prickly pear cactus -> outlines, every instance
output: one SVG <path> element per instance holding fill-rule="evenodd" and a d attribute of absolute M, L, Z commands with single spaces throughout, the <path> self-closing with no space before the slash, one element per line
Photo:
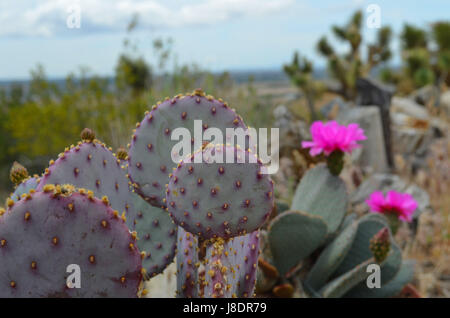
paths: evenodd
<path fill-rule="evenodd" d="M 260 227 L 267 219 L 273 208 L 273 184 L 267 174 L 263 174 L 264 167 L 254 154 L 240 148 L 222 145 L 209 145 L 182 161 L 174 171 L 169 180 L 166 196 L 166 201 L 169 213 L 175 222 L 186 230 L 204 238 L 227 238 L 252 232 Z M 225 156 L 230 156 L 234 163 L 225 163 Z M 238 163 L 242 158 L 245 163 Z"/>
<path fill-rule="evenodd" d="M 75 146 L 68 147 L 59 157 L 56 161 L 50 161 L 49 169 L 47 168 L 36 190 L 41 191 L 46 184 L 71 184 L 77 187 L 82 187 L 93 191 L 95 196 L 99 198 L 106 196 L 109 198 L 112 208 L 118 211 L 126 217 L 128 227 L 134 231 L 137 214 L 130 195 L 129 182 L 123 169 L 120 164 L 120 160 L 102 143 L 95 139 L 95 135 L 90 129 L 85 129 L 82 133 L 82 141 Z"/>
<path fill-rule="evenodd" d="M 388 227 L 388 221 L 384 216 L 377 214 L 370 214 L 357 219 L 353 213 L 345 216 L 347 208 L 347 196 L 344 184 L 339 177 L 331 175 L 325 166 L 320 165 L 306 172 L 297 189 L 290 209 L 305 209 L 300 211 L 284 211 L 270 222 L 267 235 L 270 251 L 261 255 L 260 266 L 261 270 L 258 279 L 261 287 L 267 292 L 271 288 L 296 282 L 307 295 L 314 297 L 383 297 L 394 296 L 411 279 L 413 265 L 402 260 L 401 250 L 396 244 Z M 366 270 L 370 264 L 379 264 L 381 271 L 381 288 L 371 289 L 367 287 L 366 280 L 370 273 Z M 267 270 L 273 263 L 281 276 L 277 278 Z"/>
<path fill-rule="evenodd" d="M 351 247 L 357 231 L 358 225 L 354 223 L 345 228 L 343 232 L 330 243 L 323 251 L 308 274 L 305 280 L 305 285 L 307 285 L 309 289 L 315 290 L 319 290 L 321 286 L 323 286 L 341 263 Z"/>
<path fill-rule="evenodd" d="M 172 149 L 179 141 L 171 139 L 171 135 L 174 130 L 183 127 L 191 133 L 192 152 L 202 147 L 202 133 L 210 126 L 219 129 L 226 140 L 220 142 L 229 142 L 231 135 L 227 135 L 226 128 L 247 128 L 240 117 L 221 99 L 216 100 L 212 96 L 206 95 L 200 90 L 196 90 L 192 94 L 178 95 L 171 99 L 167 99 L 163 102 L 153 106 L 151 111 L 146 113 L 144 118 L 137 126 L 132 138 L 129 151 L 129 175 L 139 194 L 150 203 L 159 207 L 164 205 L 165 189 L 169 175 L 177 164 L 182 158 L 175 155 L 175 163 L 172 159 Z M 194 132 L 194 120 L 202 120 L 198 131 Z M 188 156 L 189 152 L 181 155 Z"/>
<path fill-rule="evenodd" d="M 232 298 L 232 286 L 228 282 L 228 274 L 229 276 L 231 271 L 230 269 L 232 265 L 230 261 L 225 241 L 221 237 L 207 247 L 205 260 L 206 264 L 205 269 L 204 296 L 208 298 Z"/>
<path fill-rule="evenodd" d="M 303 212 L 297 211 L 287 211 L 272 220 L 269 229 L 269 242 L 275 265 L 280 273 L 283 276 L 307 257 L 324 242 L 327 232 L 327 225 L 321 216 L 313 216 Z"/>
<path fill-rule="evenodd" d="M 366 298 L 381 298 L 392 297 L 399 294 L 403 287 L 412 281 L 414 277 L 415 266 L 415 262 L 412 260 L 403 260 L 401 265 L 399 269 L 393 278 L 381 285 L 381 288 L 372 288 L 370 289 L 366 287 L 351 290 L 344 296 L 355 298 L 355 297 Z"/>
<path fill-rule="evenodd" d="M 348 199 L 344 182 L 337 176 L 331 174 L 325 165 L 320 165 L 308 170 L 302 179 L 296 190 L 291 207 L 292 210 L 297 210 L 307 212 L 308 214 L 321 216 L 328 226 L 329 233 L 335 232 L 343 220 L 346 212 Z"/>
<path fill-rule="evenodd" d="M 347 272 L 338 277 L 334 279 L 323 287 L 319 292 L 320 296 L 326 298 L 335 298 L 342 297 L 350 290 L 358 284 L 366 279 L 368 275 L 367 267 L 375 263 L 374 257 L 369 259 L 360 264 L 358 264 Z"/>
<path fill-rule="evenodd" d="M 177 265 L 177 289 L 176 296 L 180 298 L 191 298 L 198 297 L 199 293 L 199 281 L 198 268 L 200 264 L 198 256 L 198 240 L 196 236 L 184 230 L 183 228 L 179 227 L 178 231 Z"/>
<path fill-rule="evenodd" d="M 25 198 L 11 205 L 0 220 L 0 297 L 136 297 L 141 279 L 141 256 L 137 248 L 134 234 L 130 233 L 125 223 L 111 207 L 106 199 L 101 200 L 81 189 L 77 193 L 72 186 L 60 186 L 46 185 L 41 192 L 32 192 Z M 74 281 L 67 279 L 71 273 L 66 270 L 70 264 L 79 265 L 81 288 L 69 288 Z"/>
<path fill-rule="evenodd" d="M 230 284 L 234 287 L 234 291 L 232 295 L 241 298 L 253 297 L 256 280 L 258 257 L 260 253 L 259 247 L 260 233 L 258 230 L 243 236 L 238 236 L 231 239 L 231 243 L 226 244 L 229 246 L 228 252 L 231 257 L 231 271 Z"/>
<path fill-rule="evenodd" d="M 148 279 L 162 272 L 174 259 L 176 249 L 177 227 L 173 222 L 167 212 L 163 209 L 152 206 L 135 193 L 131 193 L 134 207 L 137 212 L 137 220 L 135 229 L 137 233 L 138 237 L 137 245 L 143 256 L 142 266 L 145 271 L 144 279 Z"/>
<path fill-rule="evenodd" d="M 259 253 L 259 231 L 255 231 L 246 235 L 234 237 L 226 241 L 220 238 L 209 244 L 206 250 L 205 265 L 205 281 L 204 283 L 205 297 L 220 298 L 237 298 L 235 297 L 243 298 L 252 297 L 256 281 L 257 261 Z"/>

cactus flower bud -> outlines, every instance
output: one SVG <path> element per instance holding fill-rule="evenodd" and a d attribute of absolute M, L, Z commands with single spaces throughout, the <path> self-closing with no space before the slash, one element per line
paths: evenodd
<path fill-rule="evenodd" d="M 390 250 L 390 240 L 389 231 L 387 227 L 384 227 L 378 232 L 374 235 L 370 241 L 370 245 L 369 246 L 376 261 L 379 263 L 383 262 L 386 258 Z"/>
<path fill-rule="evenodd" d="M 26 168 L 19 163 L 18 162 L 14 162 L 12 168 L 11 166 L 10 175 L 10 180 L 16 185 L 20 184 L 22 181 L 28 177 L 28 172 Z"/>
<path fill-rule="evenodd" d="M 95 139 L 95 135 L 94 131 L 88 128 L 84 128 L 81 133 L 80 135 L 82 140 L 87 142 L 91 142 Z"/>
<path fill-rule="evenodd" d="M 117 158 L 121 160 L 127 160 L 128 156 L 127 150 L 125 148 L 121 147 L 120 146 L 117 150 Z"/>

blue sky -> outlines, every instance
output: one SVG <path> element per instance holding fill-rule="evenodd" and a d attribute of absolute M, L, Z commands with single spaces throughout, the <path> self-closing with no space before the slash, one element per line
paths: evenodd
<path fill-rule="evenodd" d="M 122 42 L 125 35 L 125 28 L 135 11 L 140 14 L 140 26 L 133 36 L 139 43 L 139 50 L 149 61 L 154 62 L 151 41 L 157 37 L 171 37 L 174 41 L 174 50 L 180 63 L 195 62 L 212 71 L 280 68 L 282 64 L 290 60 L 293 52 L 297 50 L 311 58 L 317 67 L 325 66 L 325 61 L 315 53 L 315 44 L 320 36 L 326 34 L 331 40 L 330 25 L 345 23 L 356 8 L 365 10 L 369 4 L 377 4 L 381 10 L 381 25 L 389 24 L 397 35 L 406 21 L 423 27 L 435 20 L 450 20 L 450 0 L 444 0 L 380 0 L 376 1 L 350 0 L 335 1 L 323 0 L 115 0 L 0 0 L 0 79 L 28 79 L 30 69 L 41 63 L 50 77 L 63 77 L 83 65 L 89 67 L 93 73 L 100 75 L 112 75 L 119 55 L 122 51 Z M 69 29 L 66 24 L 69 7 L 77 3 L 81 9 L 81 29 Z M 376 29 L 363 28 L 365 40 L 370 41 L 375 37 Z M 397 39 L 390 44 L 396 52 L 399 44 Z M 398 53 L 390 63 L 399 64 Z M 341 44 L 333 42 L 340 48 L 344 48 Z"/>

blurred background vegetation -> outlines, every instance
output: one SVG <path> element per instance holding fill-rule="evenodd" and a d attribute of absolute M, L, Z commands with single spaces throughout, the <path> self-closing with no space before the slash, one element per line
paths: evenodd
<path fill-rule="evenodd" d="M 123 42 L 123 51 L 116 64 L 114 78 L 103 78 L 91 73 L 88 67 L 81 67 L 77 72 L 67 75 L 64 81 L 55 82 L 48 79 L 43 66 L 38 65 L 30 71 L 31 79 L 28 83 L 14 83 L 9 87 L 0 87 L 0 174 L 0 199 L 3 201 L 12 189 L 8 176 L 11 163 L 16 160 L 27 166 L 30 173 L 40 174 L 47 165 L 49 160 L 53 158 L 67 146 L 78 141 L 80 132 L 84 127 L 90 127 L 96 131 L 98 138 L 115 149 L 127 145 L 134 125 L 141 120 L 145 111 L 162 99 L 174 96 L 182 92 L 189 92 L 199 87 L 213 96 L 228 96 L 227 101 L 233 105 L 239 105 L 239 113 L 247 119 L 248 124 L 254 127 L 268 127 L 270 123 L 270 108 L 262 106 L 263 100 L 257 97 L 251 76 L 245 85 L 238 86 L 232 81 L 229 73 L 214 74 L 196 64 L 184 65 L 175 64 L 174 70 L 169 73 L 165 68 L 170 59 L 174 59 L 171 38 L 157 38 L 152 42 L 153 52 L 157 61 L 154 66 L 149 64 L 139 50 L 137 43 L 133 39 L 133 30 L 137 27 L 138 20 L 136 15 L 128 25 L 126 37 Z"/>
<path fill-rule="evenodd" d="M 149 64 L 132 35 L 139 22 L 137 14 L 129 22 L 123 48 L 116 65 L 114 78 L 104 78 L 91 73 L 88 67 L 80 67 L 78 71 L 67 75 L 64 81 L 50 81 L 47 77 L 43 65 L 38 65 L 30 71 L 31 79 L 28 83 L 14 83 L 7 87 L 0 87 L 0 199 L 4 198 L 11 188 L 7 176 L 12 163 L 15 159 L 28 167 L 31 173 L 40 173 L 55 156 L 70 143 L 75 143 L 81 130 L 85 127 L 93 128 L 102 140 L 114 148 L 126 145 L 133 127 L 147 109 L 159 100 L 200 87 L 209 94 L 226 97 L 228 102 L 244 117 L 248 125 L 255 127 L 271 127 L 275 96 L 257 90 L 252 75 L 243 83 L 235 83 L 229 72 L 213 73 L 195 64 L 178 65 L 173 50 L 173 41 L 169 38 L 157 38 L 153 40 L 153 53 L 156 58 L 154 65 Z M 328 92 L 333 91 L 347 100 L 355 99 L 355 81 L 359 77 L 375 74 L 383 81 L 396 85 L 398 94 L 407 94 L 422 86 L 433 85 L 437 91 L 450 84 L 450 22 L 435 22 L 425 29 L 406 23 L 400 36 L 402 63 L 400 68 L 387 67 L 391 54 L 390 43 L 393 35 L 389 27 L 380 28 L 375 43 L 365 43 L 361 36 L 362 12 L 358 11 L 351 16 L 347 25 L 332 27 L 332 33 L 338 39 L 348 44 L 348 52 L 340 54 L 329 44 L 326 35 L 317 41 L 317 52 L 328 61 L 329 77 L 338 83 L 337 89 L 333 89 L 317 78 L 312 61 L 296 52 L 291 63 L 284 65 L 284 71 L 287 77 L 302 95 L 304 100 L 296 110 L 297 115 L 307 120 L 316 119 L 317 100 Z M 175 68 L 169 72 L 166 68 L 168 62 L 175 62 Z M 367 56 L 363 58 L 361 48 L 365 44 Z"/>

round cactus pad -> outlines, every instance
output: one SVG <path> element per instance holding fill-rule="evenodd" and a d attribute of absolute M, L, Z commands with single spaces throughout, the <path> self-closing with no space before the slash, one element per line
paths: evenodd
<path fill-rule="evenodd" d="M 281 275 L 284 275 L 306 258 L 324 242 L 327 232 L 327 225 L 321 216 L 313 215 L 298 211 L 288 211 L 279 215 L 272 220 L 269 230 L 269 242 L 274 261 L 277 268 Z"/>
<path fill-rule="evenodd" d="M 135 239 L 124 222 L 107 203 L 85 193 L 72 192 L 64 187 L 47 185 L 42 192 L 31 193 L 29 197 L 13 204 L 0 219 L 0 297 L 136 297 L 141 279 L 141 256 L 135 245 Z"/>
<path fill-rule="evenodd" d="M 38 192 L 47 184 L 71 184 L 80 188 L 85 188 L 93 191 L 95 196 L 99 198 L 107 196 L 113 209 L 117 210 L 120 214 L 125 213 L 128 227 L 132 230 L 134 230 L 137 213 L 133 205 L 130 194 L 129 185 L 125 170 L 120 166 L 120 162 L 106 146 L 96 140 L 80 142 L 78 145 L 66 149 L 55 162 L 51 161 L 49 167 L 46 171 L 37 188 Z"/>
<path fill-rule="evenodd" d="M 142 122 L 138 123 L 130 145 L 129 154 L 129 165 L 128 169 L 130 177 L 134 184 L 138 193 L 151 204 L 159 207 L 164 205 L 165 189 L 169 175 L 180 160 L 201 147 L 203 142 L 209 142 L 201 136 L 206 129 L 215 128 L 221 131 L 223 139 L 214 143 L 229 143 L 232 136 L 227 134 L 226 128 L 240 128 L 245 131 L 246 126 L 238 115 L 221 100 L 217 100 L 210 96 L 206 96 L 201 90 L 196 90 L 192 95 L 180 95 L 153 106 L 152 110 L 146 114 Z M 192 145 L 192 149 L 187 153 L 181 152 L 180 156 L 174 155 L 174 161 L 172 157 L 174 146 L 182 140 L 171 140 L 172 132 L 178 128 L 183 128 L 190 132 L 187 141 L 188 145 Z M 199 120 L 197 132 L 201 132 L 199 137 L 194 129 L 194 120 Z"/>
<path fill-rule="evenodd" d="M 265 172 L 262 163 L 256 159 L 254 154 L 241 148 L 222 145 L 209 145 L 182 161 L 171 175 L 166 193 L 168 210 L 174 221 L 186 230 L 205 238 L 221 237 L 226 238 L 249 233 L 259 228 L 267 219 L 274 206 L 273 191 L 273 183 Z"/>

